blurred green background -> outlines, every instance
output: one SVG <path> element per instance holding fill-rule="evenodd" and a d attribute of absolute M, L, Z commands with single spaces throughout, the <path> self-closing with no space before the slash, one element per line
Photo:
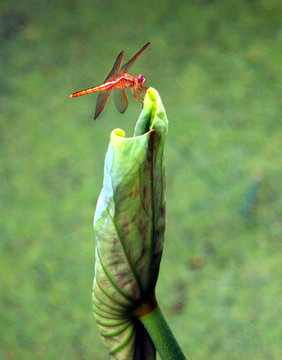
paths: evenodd
<path fill-rule="evenodd" d="M 96 201 L 102 186 L 104 158 L 111 130 L 120 126 L 130 137 L 141 108 L 140 104 L 132 99 L 124 116 L 118 113 L 111 99 L 98 120 L 93 122 L 96 94 L 74 99 L 68 97 L 72 92 L 101 83 L 109 72 L 118 53 L 124 49 L 126 62 L 149 40 L 151 45 L 132 67 L 130 75 L 143 74 L 147 80 L 146 85 L 155 87 L 160 93 L 170 121 L 169 134 L 166 145 L 167 191 L 167 227 L 165 247 L 157 290 L 160 305 L 188 359 L 268 359 L 281 359 L 282 353 L 279 340 L 279 274 L 281 270 L 281 254 L 279 242 L 281 238 L 281 135 L 279 93 L 281 89 L 281 36 L 279 0 L 225 1 L 200 0 L 188 1 L 97 1 L 83 0 L 47 1 L 22 1 L 2 0 L 0 6 L 0 127 L 1 160 L 0 327 L 0 359 L 92 359 L 103 360 L 108 358 L 92 314 L 91 296 L 95 245 L 92 222 Z"/>

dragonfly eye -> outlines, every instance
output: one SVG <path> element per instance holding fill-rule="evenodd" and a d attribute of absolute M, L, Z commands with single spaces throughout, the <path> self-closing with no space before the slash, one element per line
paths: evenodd
<path fill-rule="evenodd" d="M 138 84 L 143 85 L 145 82 L 145 77 L 144 79 L 143 75 L 139 74 L 137 77 L 137 80 Z"/>

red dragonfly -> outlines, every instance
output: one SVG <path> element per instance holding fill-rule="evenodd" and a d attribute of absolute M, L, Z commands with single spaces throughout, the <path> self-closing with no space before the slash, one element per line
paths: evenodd
<path fill-rule="evenodd" d="M 127 73 L 127 72 L 138 58 L 146 49 L 150 43 L 149 41 L 134 57 L 121 67 L 121 65 L 124 55 L 124 50 L 119 54 L 109 74 L 106 78 L 104 82 L 100 85 L 76 92 L 69 96 L 72 98 L 95 92 L 100 92 L 97 99 L 96 108 L 94 117 L 94 121 L 98 117 L 103 110 L 113 89 L 114 89 L 114 96 L 115 104 L 119 112 L 123 114 L 126 110 L 128 105 L 128 100 L 125 88 L 131 88 L 133 98 L 140 102 L 142 105 L 142 100 L 141 95 L 146 92 L 147 88 L 143 86 L 145 82 L 145 78 L 140 74 L 135 78 Z"/>

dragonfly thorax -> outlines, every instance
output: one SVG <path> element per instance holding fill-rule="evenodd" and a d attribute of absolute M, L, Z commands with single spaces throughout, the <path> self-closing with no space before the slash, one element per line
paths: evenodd
<path fill-rule="evenodd" d="M 137 84 L 141 86 L 143 86 L 143 84 L 144 84 L 146 80 L 144 76 L 143 78 L 143 75 L 139 74 L 137 77 Z"/>

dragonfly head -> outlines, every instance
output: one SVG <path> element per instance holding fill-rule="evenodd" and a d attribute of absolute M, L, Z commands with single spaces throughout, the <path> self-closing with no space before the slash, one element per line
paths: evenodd
<path fill-rule="evenodd" d="M 138 85 L 143 86 L 146 80 L 144 76 L 143 78 L 143 75 L 139 74 L 137 77 L 137 81 Z"/>

